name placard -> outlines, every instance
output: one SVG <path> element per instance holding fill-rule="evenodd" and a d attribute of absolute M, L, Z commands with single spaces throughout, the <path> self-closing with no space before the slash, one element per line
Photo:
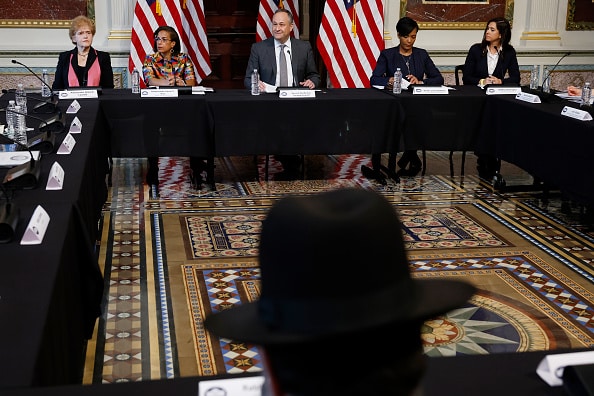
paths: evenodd
<path fill-rule="evenodd" d="M 63 186 L 65 172 L 56 160 L 52 166 L 49 174 L 48 181 L 46 185 L 46 190 L 61 190 Z"/>
<path fill-rule="evenodd" d="M 516 95 L 522 92 L 520 87 L 495 87 L 491 86 L 487 88 L 486 89 L 486 94 L 489 95 L 494 95 L 511 94 Z"/>
<path fill-rule="evenodd" d="M 589 121 L 593 119 L 592 115 L 589 112 L 571 107 L 567 106 L 566 106 L 561 110 L 561 115 L 567 116 L 575 119 L 585 121 Z"/>
<path fill-rule="evenodd" d="M 164 89 L 158 88 L 160 89 L 141 89 L 141 95 L 140 93 L 141 98 L 149 98 L 170 97 L 178 97 L 178 90 L 176 89 Z"/>
<path fill-rule="evenodd" d="M 521 92 L 516 95 L 516 99 L 527 102 L 532 103 L 541 103 L 540 97 L 536 95 L 528 93 L 522 92 Z"/>
<path fill-rule="evenodd" d="M 47 212 L 38 204 L 28 224 L 25 232 L 20 242 L 21 245 L 28 245 L 41 244 L 50 221 L 50 218 Z"/>
<path fill-rule="evenodd" d="M 262 393 L 262 388 L 264 381 L 264 376 L 255 376 L 257 377 L 237 378 L 212 380 L 200 381 L 199 383 L 198 396 L 224 395 L 229 396 L 260 396 Z"/>
<path fill-rule="evenodd" d="M 77 118 L 79 117 L 75 117 L 71 123 L 69 130 L 70 133 L 81 133 L 82 129 L 82 122 Z"/>
<path fill-rule="evenodd" d="M 31 151 L 31 154 L 27 151 L 4 151 L 0 153 L 0 167 L 12 167 L 20 165 L 25 163 L 31 161 L 31 155 L 36 161 L 40 159 L 41 151 Z"/>
<path fill-rule="evenodd" d="M 415 86 L 413 90 L 413 94 L 421 94 L 419 95 L 428 94 L 449 94 L 449 90 L 448 87 L 442 86 L 438 87 L 434 86 Z"/>
<path fill-rule="evenodd" d="M 69 106 L 66 112 L 66 113 L 70 114 L 74 114 L 78 112 L 80 110 L 81 106 L 79 102 L 75 99 Z"/>
<path fill-rule="evenodd" d="M 87 90 L 73 90 L 75 91 L 64 90 L 59 92 L 59 99 L 79 99 L 94 98 L 98 98 L 98 95 L 97 90 L 89 89 Z"/>
<path fill-rule="evenodd" d="M 286 90 L 280 89 L 279 92 L 279 98 L 315 98 L 315 90 L 307 89 L 292 89 Z"/>
<path fill-rule="evenodd" d="M 57 154 L 70 154 L 76 143 L 76 142 L 72 134 L 68 133 L 62 142 L 58 150 L 57 149 Z"/>
<path fill-rule="evenodd" d="M 542 359 L 537 368 L 537 373 L 545 382 L 551 386 L 559 386 L 563 384 L 563 380 L 562 380 L 564 368 L 571 365 L 581 365 L 594 363 L 594 351 L 587 351 L 583 352 L 579 352 L 556 354 L 548 355 Z"/>

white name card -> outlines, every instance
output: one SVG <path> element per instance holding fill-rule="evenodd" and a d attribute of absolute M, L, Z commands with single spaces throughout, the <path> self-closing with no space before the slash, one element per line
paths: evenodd
<path fill-rule="evenodd" d="M 513 94 L 516 95 L 522 92 L 520 87 L 495 87 L 491 86 L 487 88 L 486 89 L 486 95 L 490 95 Z"/>
<path fill-rule="evenodd" d="M 521 92 L 516 95 L 516 99 L 530 103 L 541 103 L 541 102 L 540 98 L 536 95 L 528 93 Z"/>
<path fill-rule="evenodd" d="M 262 386 L 264 382 L 264 376 L 256 376 L 258 377 L 237 378 L 214 380 L 199 381 L 198 396 L 219 396 L 223 395 L 228 396 L 260 396 L 262 393 Z"/>
<path fill-rule="evenodd" d="M 64 179 L 65 173 L 63 169 L 56 160 L 51 167 L 46 188 L 46 190 L 61 190 L 63 186 Z"/>
<path fill-rule="evenodd" d="M 46 231 L 49 224 L 50 218 L 47 212 L 38 204 L 30 220 L 23 236 L 20 242 L 21 245 L 30 245 L 41 244 L 43 240 Z"/>
<path fill-rule="evenodd" d="M 68 90 L 64 90 L 59 92 L 59 99 L 79 99 L 94 98 L 98 98 L 97 90 L 91 89 L 81 90 L 74 90 L 70 91 Z"/>
<path fill-rule="evenodd" d="M 294 89 L 286 90 L 280 89 L 279 92 L 279 98 L 314 98 L 316 97 L 315 92 L 315 90 L 309 89 Z"/>
<path fill-rule="evenodd" d="M 70 114 L 74 114 L 78 112 L 80 110 L 81 106 L 79 102 L 75 99 L 70 105 L 67 110 L 66 113 Z"/>
<path fill-rule="evenodd" d="M 31 161 L 31 155 L 33 155 L 33 157 L 36 161 L 40 159 L 40 151 L 31 151 L 31 154 L 27 151 L 8 151 L 4 152 L 0 152 L 0 167 L 12 167 L 23 164 L 27 162 Z"/>
<path fill-rule="evenodd" d="M 551 386 L 559 386 L 563 384 L 562 378 L 564 369 L 566 366 L 590 364 L 594 362 L 594 351 L 586 351 L 584 352 L 579 352 L 567 353 L 548 355 L 542 359 L 537 368 L 537 374 L 546 382 Z"/>
<path fill-rule="evenodd" d="M 71 123 L 69 130 L 70 133 L 81 133 L 82 129 L 82 122 L 77 118 L 79 117 L 75 117 Z"/>
<path fill-rule="evenodd" d="M 141 97 L 146 98 L 172 97 L 178 97 L 178 90 L 176 89 L 162 89 L 158 88 L 160 89 L 141 89 Z"/>
<path fill-rule="evenodd" d="M 438 86 L 415 86 L 413 89 L 413 94 L 449 94 L 449 90 L 448 87 L 444 86 L 436 87 Z"/>
<path fill-rule="evenodd" d="M 561 115 L 567 116 L 575 119 L 585 121 L 589 121 L 593 119 L 592 115 L 588 112 L 580 109 L 573 108 L 573 107 L 566 106 L 561 110 Z"/>
<path fill-rule="evenodd" d="M 198 86 L 193 86 L 192 89 L 192 94 L 205 94 L 205 92 L 214 92 L 214 89 L 210 87 Z"/>
<path fill-rule="evenodd" d="M 72 134 L 68 133 L 62 142 L 58 150 L 57 149 L 57 154 L 70 154 L 76 143 L 76 142 Z"/>

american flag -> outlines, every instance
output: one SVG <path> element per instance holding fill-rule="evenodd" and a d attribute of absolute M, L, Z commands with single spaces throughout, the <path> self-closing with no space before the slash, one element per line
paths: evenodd
<path fill-rule="evenodd" d="M 383 33 L 383 0 L 327 0 L 325 6 L 317 42 L 317 47 L 326 66 L 332 86 L 336 88 L 357 88 L 370 86 L 369 80 L 379 55 L 384 46 Z"/>
<path fill-rule="evenodd" d="M 299 11 L 298 0 L 261 0 L 259 8 L 259 12 L 256 29 L 256 41 L 262 41 L 272 36 L 271 25 L 272 27 L 272 17 L 275 11 L 280 8 L 284 8 L 289 10 L 292 13 L 294 21 L 294 27 L 291 35 L 299 39 Z"/>
<path fill-rule="evenodd" d="M 153 52 L 154 32 L 159 26 L 167 25 L 174 28 L 180 37 L 182 52 L 187 53 L 194 64 L 197 82 L 209 75 L 211 70 L 209 51 L 206 32 L 204 8 L 202 0 L 138 0 L 135 5 L 129 64 L 129 70 L 132 71 L 135 67 L 142 73 L 142 67 L 146 54 Z M 141 77 L 141 85 L 145 85 Z"/>

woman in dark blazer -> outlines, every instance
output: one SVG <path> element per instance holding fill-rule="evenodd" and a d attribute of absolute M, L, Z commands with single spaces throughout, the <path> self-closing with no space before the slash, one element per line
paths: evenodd
<path fill-rule="evenodd" d="M 494 18 L 487 22 L 482 41 L 483 42 L 472 45 L 468 52 L 465 63 L 463 73 L 463 83 L 469 85 L 510 84 L 520 84 L 520 74 L 519 67 L 515 50 L 510 44 L 511 34 L 511 28 L 509 22 L 503 17 Z"/>
<path fill-rule="evenodd" d="M 511 28 L 509 23 L 505 18 L 499 17 L 488 20 L 483 36 L 482 42 L 472 45 L 467 55 L 463 72 L 463 84 L 468 85 L 478 85 L 482 87 L 492 84 L 509 84 L 518 85 L 520 81 L 520 73 L 515 49 L 510 45 L 511 33 Z M 499 166 L 496 158 L 477 152 L 477 169 L 480 177 L 489 181 L 495 176 Z"/>
<path fill-rule="evenodd" d="M 398 21 L 396 28 L 399 41 L 398 46 L 381 51 L 370 80 L 371 85 L 387 87 L 391 90 L 393 83 L 393 75 L 397 68 L 401 69 L 403 77 L 411 84 L 443 85 L 444 79 L 425 49 L 414 47 L 419 27 L 416 21 L 408 17 L 403 17 Z M 420 170 L 422 163 L 415 150 L 405 150 L 397 165 L 401 168 L 398 173 L 415 176 Z M 377 162 L 377 157 L 372 157 L 372 162 Z M 405 169 L 410 162 L 410 168 Z"/>
<path fill-rule="evenodd" d="M 52 89 L 59 90 L 74 87 L 97 86 L 108 88 L 114 88 L 113 76 L 113 72 L 111 64 L 110 55 L 106 52 L 96 50 L 92 46 L 93 37 L 96 32 L 96 27 L 92 20 L 84 16 L 78 16 L 73 19 L 69 30 L 69 34 L 72 42 L 76 47 L 71 50 L 60 53 Z"/>

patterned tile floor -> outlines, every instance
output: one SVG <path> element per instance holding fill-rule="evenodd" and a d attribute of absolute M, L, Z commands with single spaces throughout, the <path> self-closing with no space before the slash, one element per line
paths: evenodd
<path fill-rule="evenodd" d="M 217 190 L 193 190 L 189 184 L 187 158 L 161 158 L 160 163 L 160 186 L 143 185 L 146 163 L 144 159 L 116 159 L 110 196 L 103 213 L 100 255 L 107 287 L 103 315 L 98 322 L 95 337 L 89 343 L 84 383 L 103 383 L 143 380 L 212 373 L 212 364 L 230 372 L 257 370 L 257 350 L 234 344 L 221 344 L 216 347 L 227 351 L 225 359 L 197 354 L 212 354 L 213 342 L 201 350 L 200 307 L 214 302 L 193 297 L 191 287 L 225 269 L 257 278 L 257 251 L 259 223 L 272 203 L 286 194 L 304 194 L 346 186 L 376 189 L 392 201 L 401 215 L 412 269 L 416 276 L 434 276 L 441 267 L 461 273 L 469 268 L 481 271 L 481 282 L 500 285 L 508 294 L 477 295 L 469 306 L 447 318 L 428 323 L 424 338 L 427 354 L 490 353 L 507 350 L 552 349 L 561 345 L 569 346 L 592 345 L 591 325 L 594 233 L 588 224 L 582 224 L 581 207 L 562 200 L 555 193 L 546 198 L 536 193 L 498 194 L 474 176 L 475 157 L 467 155 L 465 177 L 449 177 L 448 153 L 428 152 L 428 173 L 423 177 L 406 177 L 398 184 L 391 181 L 384 185 L 362 178 L 358 170 L 362 164 L 370 164 L 367 156 L 306 156 L 306 180 L 287 182 L 273 180 L 279 166 L 273 160 L 270 165 L 271 181 L 262 182 L 263 160 L 244 157 L 218 159 L 216 166 Z M 506 318 L 533 317 L 533 309 L 519 303 L 519 296 L 512 305 L 507 300 L 509 293 L 524 294 L 525 299 L 546 298 L 551 301 L 551 314 L 541 312 L 538 326 L 519 325 L 520 334 L 502 336 L 500 322 Z M 483 329 L 454 343 L 450 342 L 452 331 L 478 317 L 490 322 L 490 332 Z M 501 168 L 508 185 L 531 183 L 530 176 L 507 163 Z M 560 329 L 552 318 L 556 311 L 571 319 L 571 326 Z M 258 297 L 254 282 L 242 282 L 246 296 Z M 563 264 L 561 269 L 551 268 L 542 256 Z M 547 329 L 555 329 L 555 337 L 541 334 Z M 492 339 L 488 346 L 484 341 L 485 337 Z M 519 308 L 509 311 L 515 303 Z"/>

